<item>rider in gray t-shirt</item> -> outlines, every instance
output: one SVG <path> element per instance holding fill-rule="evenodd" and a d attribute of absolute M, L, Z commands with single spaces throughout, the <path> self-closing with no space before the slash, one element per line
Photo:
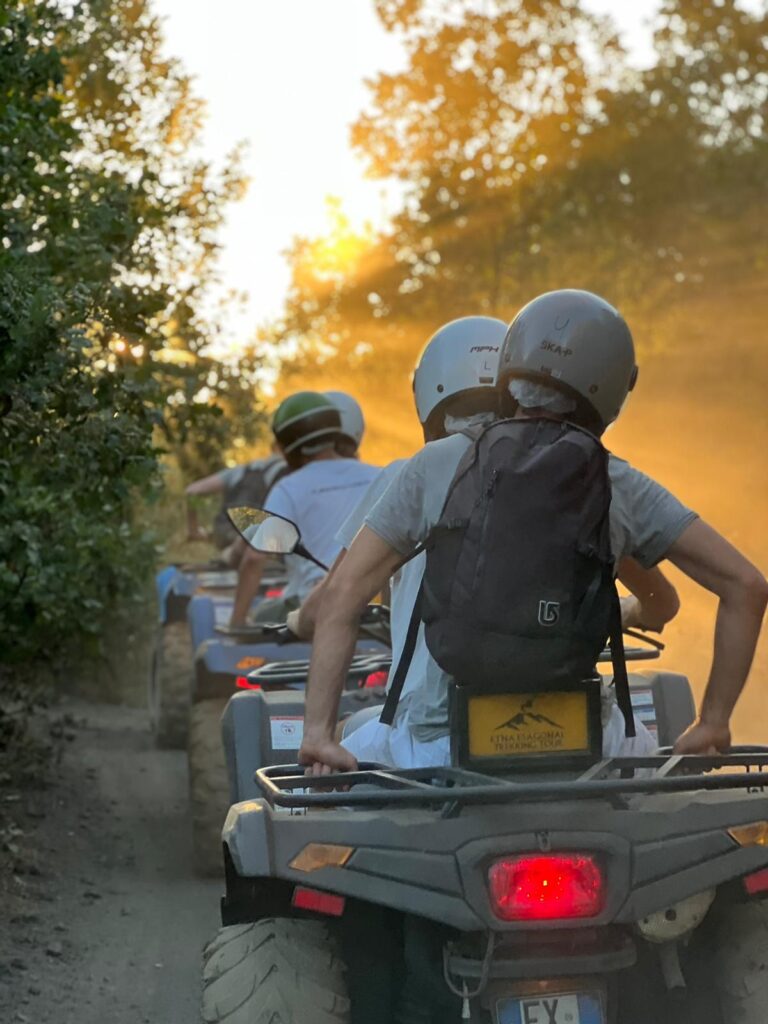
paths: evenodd
<path fill-rule="evenodd" d="M 610 518 L 614 555 L 631 554 L 647 566 L 665 556 L 691 578 L 717 595 L 719 605 L 712 666 L 698 719 L 677 742 L 676 749 L 683 754 L 727 750 L 730 744 L 729 718 L 749 673 L 768 597 L 768 584 L 760 572 L 727 542 L 656 483 L 616 459 L 610 468 L 616 507 Z M 354 648 L 359 614 L 413 547 L 424 540 L 440 514 L 447 487 L 467 441 L 458 436 L 429 445 L 403 468 L 374 508 L 327 586 L 317 616 L 300 761 L 315 775 L 355 768 L 357 759 L 334 740 L 339 698 Z M 606 301 L 588 293 L 569 290 L 542 295 L 519 312 L 504 341 L 498 380 L 500 400 L 507 403 L 506 414 L 537 415 L 539 411 L 514 401 L 516 381 L 532 382 L 575 402 L 575 409 L 559 414 L 599 436 L 618 415 L 637 377 L 632 338 L 626 323 Z M 444 730 L 444 683 L 436 679 L 425 683 L 416 728 Z M 545 414 L 558 415 L 551 406 Z"/>

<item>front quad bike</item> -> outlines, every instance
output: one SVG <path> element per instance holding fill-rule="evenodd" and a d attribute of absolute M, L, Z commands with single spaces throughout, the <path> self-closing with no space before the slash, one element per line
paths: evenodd
<path fill-rule="evenodd" d="M 202 646 L 196 659 L 195 687 L 191 711 L 188 750 L 189 778 L 195 860 L 200 873 L 208 875 L 221 873 L 221 824 L 228 808 L 235 798 L 231 798 L 222 734 L 222 715 L 233 694 L 261 692 L 272 702 L 273 711 L 270 736 L 279 761 L 296 754 L 301 741 L 305 682 L 310 646 L 298 640 L 283 627 L 259 626 L 245 628 Z M 359 657 L 374 659 L 364 677 L 389 664 L 389 646 L 382 640 L 361 634 L 358 646 Z M 344 714 L 350 714 L 374 700 L 381 703 L 383 691 L 380 685 L 372 690 L 369 685 L 344 703 Z M 372 612 L 377 629 L 384 612 L 377 607 Z M 251 776 L 255 768 L 275 761 L 269 758 L 252 765 Z M 356 676 L 350 680 L 350 687 L 358 691 L 358 682 Z M 248 750 L 256 751 L 258 744 L 254 735 Z"/>
<path fill-rule="evenodd" d="M 584 769 L 533 768 L 480 773 L 463 767 L 398 770 L 363 764 L 357 772 L 310 781 L 298 765 L 258 769 L 255 777 L 260 796 L 232 806 L 223 831 L 226 885 L 222 906 L 223 928 L 204 956 L 203 1019 L 209 1024 L 402 1024 L 406 1022 L 498 1024 L 765 1024 L 768 1001 L 768 905 L 756 901 L 768 888 L 768 748 L 738 748 L 726 758 L 681 757 L 662 751 L 659 756 L 601 760 Z M 664 703 L 653 701 L 659 737 L 675 733 L 682 724 L 666 720 Z"/>
<path fill-rule="evenodd" d="M 187 619 L 187 609 L 192 596 L 201 588 L 211 589 L 232 588 L 236 582 L 236 574 L 228 570 L 220 563 L 212 563 L 167 566 L 156 575 L 159 612 L 159 625 L 151 663 L 148 691 L 148 703 L 151 725 L 157 745 L 162 748 L 180 749 L 185 746 L 187 736 L 193 649 L 191 644 Z"/>
<path fill-rule="evenodd" d="M 205 625 L 210 618 L 209 636 L 218 617 L 229 616 L 238 574 L 220 562 L 212 561 L 208 563 L 167 566 L 156 575 L 159 612 L 159 624 L 151 663 L 148 690 L 148 704 L 151 725 L 158 747 L 169 749 L 184 749 L 187 741 L 194 652 L 199 642 L 195 640 L 194 627 L 199 624 Z M 266 596 L 282 587 L 285 570 L 276 562 L 265 575 L 261 596 Z M 199 602 L 199 610 L 191 614 Z"/>

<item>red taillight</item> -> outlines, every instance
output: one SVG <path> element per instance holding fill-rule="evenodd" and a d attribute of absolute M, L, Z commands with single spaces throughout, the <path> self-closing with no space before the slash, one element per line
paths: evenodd
<path fill-rule="evenodd" d="M 345 898 L 340 896 L 304 887 L 297 886 L 294 891 L 291 904 L 298 909 L 308 910 L 332 916 L 342 916 L 345 905 Z"/>
<path fill-rule="evenodd" d="M 768 868 L 765 868 L 744 877 L 743 881 L 745 889 L 748 895 L 755 896 L 768 894 Z"/>
<path fill-rule="evenodd" d="M 551 920 L 595 917 L 603 909 L 605 895 L 603 873 L 594 856 L 587 854 L 567 854 L 535 855 L 531 854 L 513 857 L 498 861 L 491 866 L 488 875 L 492 909 L 500 919 L 509 921 L 528 920 Z"/>
<path fill-rule="evenodd" d="M 362 684 L 363 688 L 372 688 L 385 687 L 388 679 L 388 671 L 374 671 L 367 676 Z"/>
<path fill-rule="evenodd" d="M 245 676 L 237 676 L 235 682 L 236 687 L 239 688 L 253 690 L 262 690 L 261 685 L 257 682 L 252 682 Z"/>
<path fill-rule="evenodd" d="M 264 596 L 268 599 L 274 599 L 282 597 L 285 588 L 279 587 L 273 587 L 267 589 Z"/>

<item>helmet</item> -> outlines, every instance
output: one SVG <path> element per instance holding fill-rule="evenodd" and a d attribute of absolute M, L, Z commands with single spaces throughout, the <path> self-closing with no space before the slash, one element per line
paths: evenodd
<path fill-rule="evenodd" d="M 468 316 L 450 322 L 439 329 L 428 342 L 419 359 L 413 378 L 414 395 L 418 417 L 424 429 L 426 439 L 431 440 L 443 436 L 445 415 L 450 410 L 455 416 L 497 409 L 498 398 L 495 388 L 499 355 L 507 329 L 504 321 L 484 316 Z"/>
<path fill-rule="evenodd" d="M 306 454 L 310 454 L 334 443 L 341 430 L 341 416 L 338 410 L 327 397 L 317 392 L 303 391 L 291 395 L 280 404 L 274 414 L 272 421 L 272 429 L 276 440 L 286 455 L 306 449 Z"/>
<path fill-rule="evenodd" d="M 633 339 L 627 324 L 617 310 L 602 298 L 587 291 L 565 289 L 546 293 L 529 302 L 512 321 L 503 344 L 499 369 L 499 388 L 505 391 L 511 379 L 520 378 L 547 384 L 574 398 L 576 402 L 575 420 L 598 434 L 616 419 L 629 392 L 634 387 L 637 376 Z"/>
<path fill-rule="evenodd" d="M 325 397 L 331 401 L 339 411 L 341 418 L 341 433 L 344 438 L 349 440 L 354 444 L 355 450 L 360 445 L 365 431 L 365 423 L 362 410 L 358 402 L 349 394 L 339 391 L 328 391 L 323 393 Z"/>

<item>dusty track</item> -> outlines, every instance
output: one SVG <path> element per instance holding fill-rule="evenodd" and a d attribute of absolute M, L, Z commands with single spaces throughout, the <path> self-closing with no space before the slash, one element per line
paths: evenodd
<path fill-rule="evenodd" d="M 5 1024 L 193 1024 L 199 1020 L 199 969 L 201 948 L 218 927 L 219 882 L 202 882 L 193 873 L 187 810 L 186 760 L 183 754 L 153 749 L 144 713 L 125 707 L 71 704 L 70 709 L 79 724 L 48 790 L 22 795 L 17 820 L 26 834 L 19 838 L 19 848 L 30 866 L 20 862 L 10 891 L 0 907 L 0 1020 Z"/>

